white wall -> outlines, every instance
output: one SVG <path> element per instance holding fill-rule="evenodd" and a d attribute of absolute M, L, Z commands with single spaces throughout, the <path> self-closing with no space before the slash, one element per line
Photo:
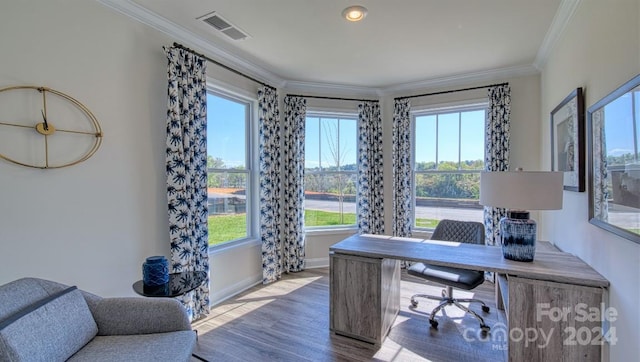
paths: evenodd
<path fill-rule="evenodd" d="M 29 169 L 0 161 L 0 284 L 25 276 L 36 276 L 74 285 L 104 296 L 134 295 L 131 285 L 141 277 L 141 265 L 147 256 L 169 254 L 164 163 L 166 95 L 166 58 L 161 47 L 173 44 L 173 39 L 93 1 L 62 0 L 54 1 L 3 1 L 0 11 L 0 46 L 2 57 L 0 72 L 0 87 L 21 84 L 43 85 L 68 93 L 82 102 L 96 115 L 104 131 L 104 143 L 92 158 L 76 166 L 54 170 Z M 222 251 L 212 255 L 211 289 L 213 302 L 261 279 L 260 247 L 253 243 L 237 249 Z M 255 85 L 210 64 L 208 74 L 212 79 L 233 83 L 238 90 L 255 94 Z"/>
<path fill-rule="evenodd" d="M 161 46 L 169 43 L 168 39 L 141 25 L 137 25 L 93 2 L 70 1 L 4 2 L 0 14 L 0 48 L 2 52 L 0 83 L 4 86 L 22 84 L 44 85 L 68 93 L 81 101 L 96 115 L 104 131 L 104 142 L 94 157 L 76 166 L 53 170 L 28 169 L 4 162 L 0 163 L 0 282 L 6 282 L 22 276 L 37 276 L 72 284 L 105 295 L 132 295 L 131 284 L 140 278 L 142 262 L 146 256 L 168 253 L 165 195 L 163 188 L 163 150 L 166 64 Z"/>
<path fill-rule="evenodd" d="M 550 126 L 549 115 L 552 109 L 575 88 L 584 87 L 586 109 L 640 72 L 640 0 L 616 0 L 610 1 L 582 0 L 563 34 L 551 53 L 541 75 L 541 129 L 542 141 L 541 158 L 545 167 L 550 168 Z M 610 281 L 610 305 L 618 310 L 619 319 L 611 325 L 615 328 L 618 340 L 617 345 L 611 346 L 609 356 L 611 361 L 637 360 L 640 350 L 640 311 L 640 245 L 616 236 L 588 223 L 588 192 L 581 193 L 565 191 L 563 210 L 545 213 L 540 224 L 542 237 L 555 243 L 563 250 L 576 254 Z"/>

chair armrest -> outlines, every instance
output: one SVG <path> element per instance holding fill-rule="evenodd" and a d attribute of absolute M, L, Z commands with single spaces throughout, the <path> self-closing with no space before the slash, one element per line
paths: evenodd
<path fill-rule="evenodd" d="M 161 333 L 174 331 L 191 330 L 191 326 L 185 309 L 178 300 L 167 298 L 151 298 L 124 297 L 120 298 L 104 298 L 97 302 L 93 308 L 94 318 L 98 327 L 98 335 L 127 335 Z"/>

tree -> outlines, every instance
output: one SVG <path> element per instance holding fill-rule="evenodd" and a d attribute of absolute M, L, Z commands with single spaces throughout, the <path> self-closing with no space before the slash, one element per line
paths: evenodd
<path fill-rule="evenodd" d="M 339 141 L 340 141 L 339 136 L 338 122 L 322 122 L 322 126 L 327 142 L 329 155 L 333 162 L 337 171 L 340 171 L 340 167 L 344 162 L 348 151 L 346 139 L 340 146 Z M 340 218 L 340 223 L 344 223 L 344 191 L 345 176 L 341 173 L 336 173 L 334 176 L 338 187 L 334 190 L 338 197 Z"/>
<path fill-rule="evenodd" d="M 223 178 L 222 174 L 216 172 L 212 172 L 213 169 L 220 169 L 224 168 L 224 161 L 218 157 L 214 158 L 213 156 L 209 155 L 207 157 L 207 170 L 208 168 L 207 177 L 207 187 L 222 187 Z"/>
<path fill-rule="evenodd" d="M 451 171 L 451 173 L 437 173 L 425 174 L 419 173 L 416 177 L 416 197 L 423 197 L 449 198 L 460 199 L 479 199 L 479 173 L 456 173 L 456 171 L 463 170 L 481 170 L 483 167 L 483 160 L 469 160 L 461 162 L 459 167 L 457 162 L 447 161 L 442 161 L 436 166 L 434 162 L 423 162 L 416 164 L 416 171 L 428 170 Z"/>

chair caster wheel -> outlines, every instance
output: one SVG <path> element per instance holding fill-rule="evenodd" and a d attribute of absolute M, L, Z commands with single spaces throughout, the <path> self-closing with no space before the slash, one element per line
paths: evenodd
<path fill-rule="evenodd" d="M 487 325 L 482 325 L 480 326 L 481 330 L 481 332 L 484 336 L 485 335 L 490 331 L 490 327 Z"/>
<path fill-rule="evenodd" d="M 482 307 L 482 311 L 486 313 L 489 313 L 490 312 L 490 308 L 488 306 L 484 305 Z"/>
<path fill-rule="evenodd" d="M 438 325 L 438 321 L 434 320 L 429 320 L 430 324 L 433 329 L 437 329 Z"/>
<path fill-rule="evenodd" d="M 418 301 L 412 300 L 411 299 L 411 304 L 413 307 L 417 307 L 418 305 Z"/>

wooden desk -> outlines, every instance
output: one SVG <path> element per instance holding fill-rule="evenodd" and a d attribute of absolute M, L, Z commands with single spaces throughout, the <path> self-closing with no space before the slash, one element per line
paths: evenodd
<path fill-rule="evenodd" d="M 602 326 L 602 322 L 576 322 L 576 305 L 583 303 L 587 306 L 599 308 L 606 299 L 607 280 L 576 256 L 546 247 L 538 247 L 534 262 L 517 262 L 503 258 L 501 248 L 488 246 L 377 235 L 354 235 L 330 247 L 330 327 L 333 332 L 372 343 L 382 343 L 399 311 L 400 295 L 400 259 L 466 269 L 496 272 L 499 281 L 496 285 L 496 304 L 506 310 L 510 333 L 526 332 L 528 328 L 542 328 L 546 333 L 555 331 L 555 337 L 547 347 L 539 349 L 536 343 L 510 338 L 508 344 L 509 360 L 552 360 L 560 358 L 565 360 L 600 361 L 601 345 L 566 345 L 564 335 L 566 328 L 578 328 L 585 326 L 591 330 Z M 562 321 L 551 320 L 547 312 L 557 308 L 569 308 L 569 314 Z"/>

